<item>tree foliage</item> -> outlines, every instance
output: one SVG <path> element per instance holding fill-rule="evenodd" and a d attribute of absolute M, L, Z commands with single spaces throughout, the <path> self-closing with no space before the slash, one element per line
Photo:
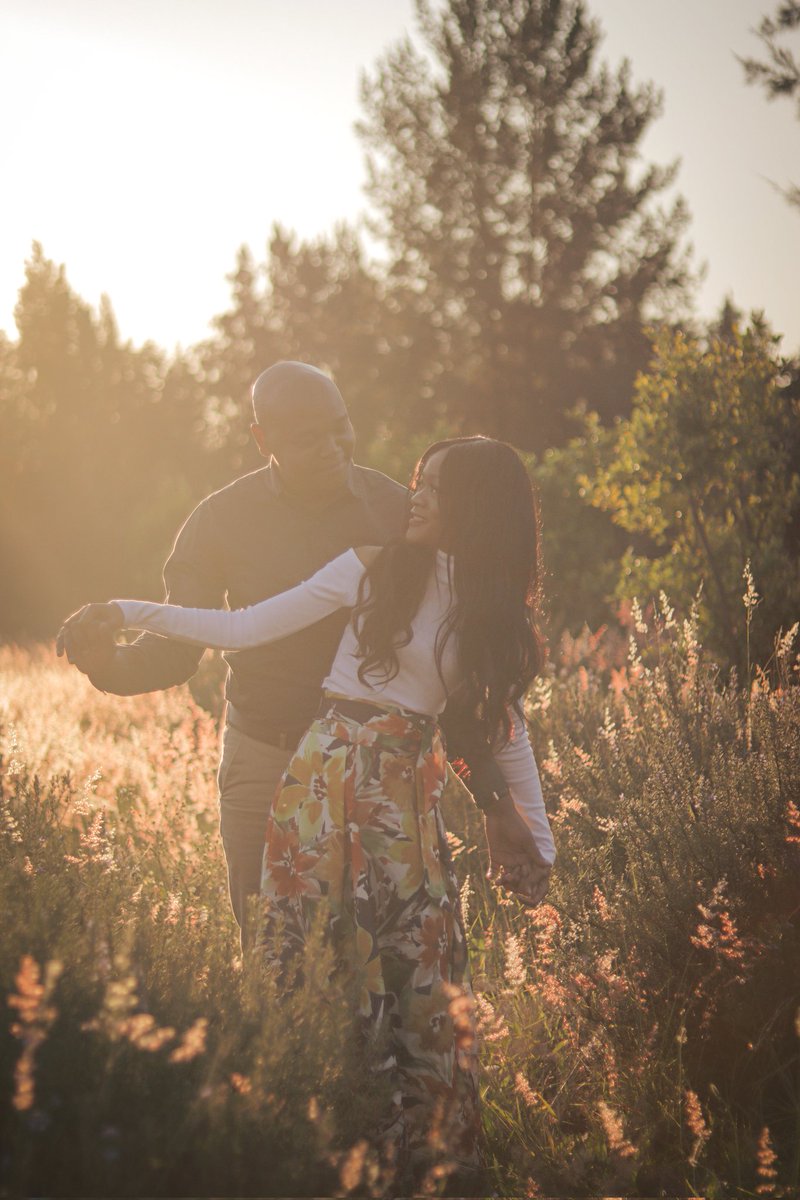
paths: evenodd
<path fill-rule="evenodd" d="M 655 546 L 651 555 L 626 551 L 617 587 L 618 595 L 648 600 L 662 591 L 686 607 L 703 580 L 708 642 L 732 662 L 742 662 L 744 641 L 743 572 L 749 560 L 763 605 L 753 625 L 758 658 L 766 659 L 776 629 L 791 626 L 800 607 L 800 396 L 796 367 L 778 358 L 776 340 L 758 319 L 745 329 L 733 326 L 706 339 L 665 331 L 656 337 L 651 368 L 637 379 L 632 416 L 619 424 L 609 459 L 593 478 L 591 500 L 626 531 L 647 535 Z"/>
<path fill-rule="evenodd" d="M 763 18 L 758 28 L 757 33 L 766 52 L 766 60 L 751 57 L 740 59 L 747 83 L 761 86 L 770 100 L 783 97 L 795 100 L 798 118 L 800 118 L 800 62 L 791 49 L 785 42 L 785 36 L 800 27 L 800 0 L 782 0 L 774 14 Z M 800 207 L 800 186 L 791 185 L 783 190 L 784 197 L 794 206 Z"/>
<path fill-rule="evenodd" d="M 246 246 L 239 250 L 235 271 L 229 276 L 232 288 L 230 309 L 213 320 L 214 333 L 199 349 L 199 362 L 212 420 L 216 419 L 230 446 L 232 468 L 258 465 L 248 440 L 249 396 L 253 380 L 267 366 L 279 359 L 301 359 L 329 372 L 336 380 L 347 402 L 362 443 L 370 442 L 391 416 L 397 393 L 385 370 L 391 320 L 383 307 L 383 290 L 377 275 L 369 269 L 355 231 L 342 224 L 330 235 L 304 241 L 277 225 L 272 230 L 265 263 L 257 265 Z"/>
<path fill-rule="evenodd" d="M 627 62 L 614 72 L 597 60 L 601 31 L 578 0 L 448 0 L 441 10 L 417 0 L 420 47 L 407 37 L 388 52 L 362 84 L 364 116 L 359 128 L 368 153 L 369 194 L 377 214 L 372 231 L 386 243 L 390 256 L 388 283 L 395 306 L 405 313 L 423 376 L 419 391 L 431 411 L 466 429 L 479 429 L 537 450 L 564 440 L 570 409 L 582 402 L 606 417 L 626 410 L 632 381 L 648 350 L 641 319 L 683 300 L 689 275 L 681 240 L 687 217 L 680 200 L 665 212 L 655 203 L 674 178 L 676 168 L 643 165 L 640 142 L 659 110 L 661 100 L 652 85 L 634 86 Z"/>
<path fill-rule="evenodd" d="M 109 301 L 104 299 L 97 314 L 73 293 L 62 268 L 46 258 L 40 246 L 35 244 L 15 311 L 18 339 L 0 341 L 0 397 L 4 435 L 0 449 L 0 601 L 4 634 L 48 633 L 71 608 L 88 598 L 128 592 L 159 593 L 160 557 L 168 551 L 176 526 L 215 477 L 213 458 L 206 453 L 202 393 L 182 362 L 171 365 L 152 343 L 138 349 L 120 341 Z"/>

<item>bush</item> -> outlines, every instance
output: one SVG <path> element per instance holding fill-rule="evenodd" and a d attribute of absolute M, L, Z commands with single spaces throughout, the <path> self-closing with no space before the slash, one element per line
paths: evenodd
<path fill-rule="evenodd" d="M 474 807 L 451 802 L 446 814 L 470 934 L 483 1072 L 486 1192 L 537 1195 L 788 1195 L 797 1190 L 800 1056 L 800 687 L 790 637 L 778 648 L 775 683 L 759 672 L 752 690 L 723 679 L 697 643 L 697 621 L 678 622 L 666 605 L 646 624 L 634 607 L 634 637 L 624 666 L 608 658 L 601 638 L 568 645 L 529 697 L 529 716 L 559 852 L 551 895 L 531 913 L 487 884 L 480 818 Z M 328 982 L 329 957 L 317 940 L 288 1004 L 256 961 L 239 958 L 216 829 L 214 788 L 215 725 L 182 690 L 121 701 L 99 694 L 42 652 L 0 651 L 3 766 L 0 835 L 0 902 L 5 919 L 0 974 L 8 999 L 0 1032 L 0 1086 L 4 1098 L 0 1186 L 5 1194 L 386 1195 L 392 1190 L 391 1172 L 362 1140 L 382 1091 L 358 1064 L 347 981 Z M 428 1190 L 447 1188 L 446 1148 Z"/>

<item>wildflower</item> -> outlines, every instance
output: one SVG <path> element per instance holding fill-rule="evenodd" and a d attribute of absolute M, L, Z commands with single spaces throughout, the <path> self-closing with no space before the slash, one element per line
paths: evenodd
<path fill-rule="evenodd" d="M 543 771 L 555 779 L 561 778 L 562 769 L 554 741 L 550 739 L 548 745 L 548 749 L 547 756 L 543 764 Z"/>
<path fill-rule="evenodd" d="M 742 576 L 746 584 L 746 590 L 742 597 L 748 617 L 760 602 L 761 598 L 755 590 L 753 574 L 752 573 L 750 560 L 748 557 Z"/>
<path fill-rule="evenodd" d="M 446 833 L 446 838 L 452 859 L 457 857 L 465 850 L 464 842 L 454 833 L 448 830 Z"/>
<path fill-rule="evenodd" d="M 505 952 L 505 969 L 504 974 L 507 985 L 513 990 L 522 987 L 526 980 L 526 970 L 519 937 L 510 932 L 506 937 L 504 946 Z"/>
<path fill-rule="evenodd" d="M 713 951 L 722 958 L 738 966 L 744 966 L 747 950 L 758 952 L 758 945 L 751 939 L 746 939 L 740 936 L 735 921 L 728 910 L 727 891 L 727 879 L 723 876 L 713 889 L 708 905 L 698 903 L 697 908 L 704 920 L 698 924 L 694 934 L 690 936 L 691 943 L 699 949 Z"/>
<path fill-rule="evenodd" d="M 0 803 L 0 818 L 4 827 L 9 840 L 13 844 L 20 844 L 23 839 L 18 824 L 9 807 L 4 803 Z M 6 772 L 9 777 L 12 775 L 11 766 L 13 766 L 13 761 Z"/>
<path fill-rule="evenodd" d="M 595 986 L 594 980 L 583 972 L 577 972 L 572 976 L 572 981 L 579 991 L 586 993 L 591 992 Z"/>
<path fill-rule="evenodd" d="M 495 1011 L 494 1007 L 487 997 L 482 993 L 475 996 L 477 1016 L 477 1025 L 478 1031 L 483 1041 L 488 1043 L 498 1041 L 509 1036 L 510 1031 L 502 1016 Z"/>
<path fill-rule="evenodd" d="M 455 985 L 447 985 L 444 993 L 449 997 L 448 1012 L 453 1023 L 455 1038 L 456 1052 L 460 1059 L 465 1055 L 470 1056 L 474 1053 L 476 1045 L 476 1001 L 471 992 Z"/>
<path fill-rule="evenodd" d="M 62 970 L 62 964 L 54 960 L 47 964 L 43 983 L 39 966 L 32 956 L 27 954 L 22 956 L 15 980 L 17 991 L 8 998 L 8 1005 L 17 1010 L 18 1018 L 10 1027 L 11 1034 L 22 1042 L 22 1052 L 15 1068 L 15 1088 L 12 1104 L 19 1111 L 28 1111 L 33 1107 L 35 1095 L 34 1066 L 36 1054 L 58 1014 L 56 1009 L 47 1004 Z"/>
<path fill-rule="evenodd" d="M 616 746 L 617 736 L 617 727 L 615 722 L 611 713 L 610 707 L 606 706 L 603 725 L 600 731 L 600 736 L 612 747 Z"/>
<path fill-rule="evenodd" d="M 774 1165 L 778 1158 L 772 1147 L 768 1126 L 762 1129 L 757 1146 L 757 1171 L 760 1181 L 756 1188 L 757 1195 L 775 1195 L 776 1183 L 778 1173 Z"/>
<path fill-rule="evenodd" d="M 780 639 L 776 651 L 776 657 L 780 662 L 789 657 L 794 640 L 800 628 L 800 622 L 796 622 Z"/>
<path fill-rule="evenodd" d="M 628 661 L 632 669 L 638 672 L 641 668 L 642 662 L 635 636 L 632 633 L 629 638 L 628 655 Z"/>
<path fill-rule="evenodd" d="M 699 654 L 700 644 L 697 634 L 699 623 L 699 605 L 702 592 L 702 583 L 691 605 L 689 618 L 684 620 L 682 624 L 682 634 L 683 648 L 686 654 L 687 664 L 687 669 L 685 677 L 685 684 L 690 685 L 694 680 L 699 660 Z"/>
<path fill-rule="evenodd" d="M 470 899 L 473 893 L 471 885 L 470 876 L 466 875 L 460 891 L 460 904 L 463 922 L 466 927 L 469 921 L 469 913 Z"/>
<path fill-rule="evenodd" d="M 164 918 L 165 924 L 174 925 L 178 922 L 182 908 L 182 898 L 179 893 L 175 892 L 168 893 L 166 910 Z"/>
<path fill-rule="evenodd" d="M 537 963 L 541 966 L 545 966 L 552 961 L 555 951 L 553 940 L 556 931 L 560 928 L 562 924 L 560 914 L 551 904 L 540 904 L 530 915 L 530 922 L 535 931 Z"/>
<path fill-rule="evenodd" d="M 793 844 L 800 845 L 800 810 L 792 801 L 788 801 L 787 806 L 787 823 L 791 826 L 794 831 L 786 836 L 785 841 L 789 844 Z"/>
<path fill-rule="evenodd" d="M 676 623 L 674 615 L 674 608 L 670 606 L 667 595 L 662 588 L 659 594 L 659 600 L 661 608 L 661 614 L 664 624 L 665 629 L 671 630 L 676 628 Z"/>
<path fill-rule="evenodd" d="M 86 867 L 95 866 L 103 868 L 101 874 L 107 874 L 118 870 L 113 850 L 114 831 L 105 829 L 105 818 L 102 809 L 97 809 L 88 827 L 79 836 L 80 851 L 78 855 L 64 855 L 64 861 L 81 869 Z"/>
<path fill-rule="evenodd" d="M 606 898 L 604 894 L 596 884 L 593 890 L 593 901 L 601 921 L 606 922 L 610 919 L 610 914 Z"/>
<path fill-rule="evenodd" d="M 10 780 L 22 774 L 26 765 L 24 759 L 18 758 L 17 754 L 20 749 L 16 727 L 10 724 L 9 729 L 9 747 L 10 755 L 8 763 L 5 769 L 5 773 Z"/>
<path fill-rule="evenodd" d="M 621 1158 L 629 1158 L 636 1154 L 635 1148 L 625 1137 L 622 1121 L 618 1114 L 604 1101 L 599 1101 L 598 1110 L 611 1152 Z"/>
<path fill-rule="evenodd" d="M 618 701 L 628 686 L 628 675 L 626 667 L 624 665 L 620 668 L 612 667 L 610 674 L 610 687 Z"/>
<path fill-rule="evenodd" d="M 559 800 L 559 807 L 557 812 L 553 818 L 553 822 L 558 825 L 563 824 L 568 821 L 570 814 L 581 815 L 587 812 L 587 805 L 576 796 L 568 789 L 564 787 Z"/>
<path fill-rule="evenodd" d="M 644 635 L 648 634 L 648 626 L 644 620 L 640 604 L 638 598 L 634 597 L 631 604 L 631 610 L 634 626 L 637 632 Z"/>
<path fill-rule="evenodd" d="M 618 1088 L 619 1084 L 619 1076 L 617 1068 L 617 1060 L 611 1045 L 607 1043 L 603 1048 L 603 1061 L 604 1077 L 608 1087 L 611 1092 L 615 1092 Z"/>
<path fill-rule="evenodd" d="M 571 998 L 567 990 L 557 977 L 553 973 L 546 971 L 541 971 L 538 980 L 535 991 L 548 1007 L 558 1011 L 563 1015 L 571 1009 Z M 534 993 L 532 986 L 529 990 Z"/>
<path fill-rule="evenodd" d="M 710 1130 L 704 1118 L 698 1096 L 692 1089 L 686 1089 L 684 1093 L 684 1109 L 687 1128 L 695 1140 L 688 1161 L 691 1166 L 696 1166 L 700 1154 L 705 1144 L 711 1136 Z"/>
<path fill-rule="evenodd" d="M 169 1058 L 169 1063 L 182 1063 L 191 1061 L 199 1055 L 205 1052 L 208 1020 L 202 1017 L 197 1019 L 191 1027 L 183 1034 L 179 1046 L 170 1053 Z"/>
<path fill-rule="evenodd" d="M 83 788 L 83 796 L 87 799 L 96 792 L 97 786 L 102 778 L 102 771 L 98 768 L 86 779 Z"/>
<path fill-rule="evenodd" d="M 175 1029 L 171 1027 L 159 1027 L 151 1014 L 141 1013 L 125 1019 L 118 1027 L 120 1035 L 124 1037 L 136 1048 L 146 1052 L 156 1052 L 175 1037 Z"/>
<path fill-rule="evenodd" d="M 355 1190 L 362 1181 L 367 1156 L 368 1144 L 365 1139 L 360 1139 L 347 1153 L 340 1168 L 340 1181 L 345 1193 Z"/>
<path fill-rule="evenodd" d="M 528 698 L 528 706 L 532 713 L 539 712 L 543 714 L 549 709 L 552 698 L 552 680 L 540 675 L 534 682 Z"/>
<path fill-rule="evenodd" d="M 526 1077 L 520 1072 L 516 1072 L 515 1077 L 515 1090 L 530 1108 L 539 1108 L 541 1100 L 540 1095 L 532 1090 Z"/>

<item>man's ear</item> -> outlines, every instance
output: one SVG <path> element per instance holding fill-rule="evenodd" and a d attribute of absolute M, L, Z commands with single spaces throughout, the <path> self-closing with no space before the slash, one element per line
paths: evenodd
<path fill-rule="evenodd" d="M 261 425 L 255 422 L 250 425 L 251 433 L 255 441 L 261 456 L 269 460 L 272 456 L 265 431 Z"/>

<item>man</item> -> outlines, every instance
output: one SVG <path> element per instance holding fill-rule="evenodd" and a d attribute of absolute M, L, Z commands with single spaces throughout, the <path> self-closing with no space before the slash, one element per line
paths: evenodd
<path fill-rule="evenodd" d="M 169 602 L 181 605 L 214 608 L 247 606 L 294 586 L 352 545 L 381 545 L 405 531 L 406 490 L 386 476 L 353 463 L 354 434 L 343 399 L 333 381 L 311 365 L 280 361 L 258 376 L 252 391 L 254 419 L 250 429 L 267 466 L 243 477 L 201 502 L 182 528 L 163 572 Z M 295 635 L 264 647 L 228 654 L 227 711 L 219 776 L 221 833 L 227 861 L 231 904 L 245 939 L 247 899 L 259 893 L 262 852 L 269 802 L 294 749 L 318 708 L 321 683 L 330 666 L 349 613 L 342 611 Z M 66 625 L 61 649 L 97 688 L 122 696 L 162 689 L 187 681 L 197 668 L 203 649 L 146 633 L 129 646 L 116 646 L 80 617 Z M 516 812 L 490 759 L 476 764 L 475 786 L 487 796 L 487 832 L 494 871 L 505 884 L 536 903 L 545 893 L 549 870 L 539 857 L 534 841 Z"/>

